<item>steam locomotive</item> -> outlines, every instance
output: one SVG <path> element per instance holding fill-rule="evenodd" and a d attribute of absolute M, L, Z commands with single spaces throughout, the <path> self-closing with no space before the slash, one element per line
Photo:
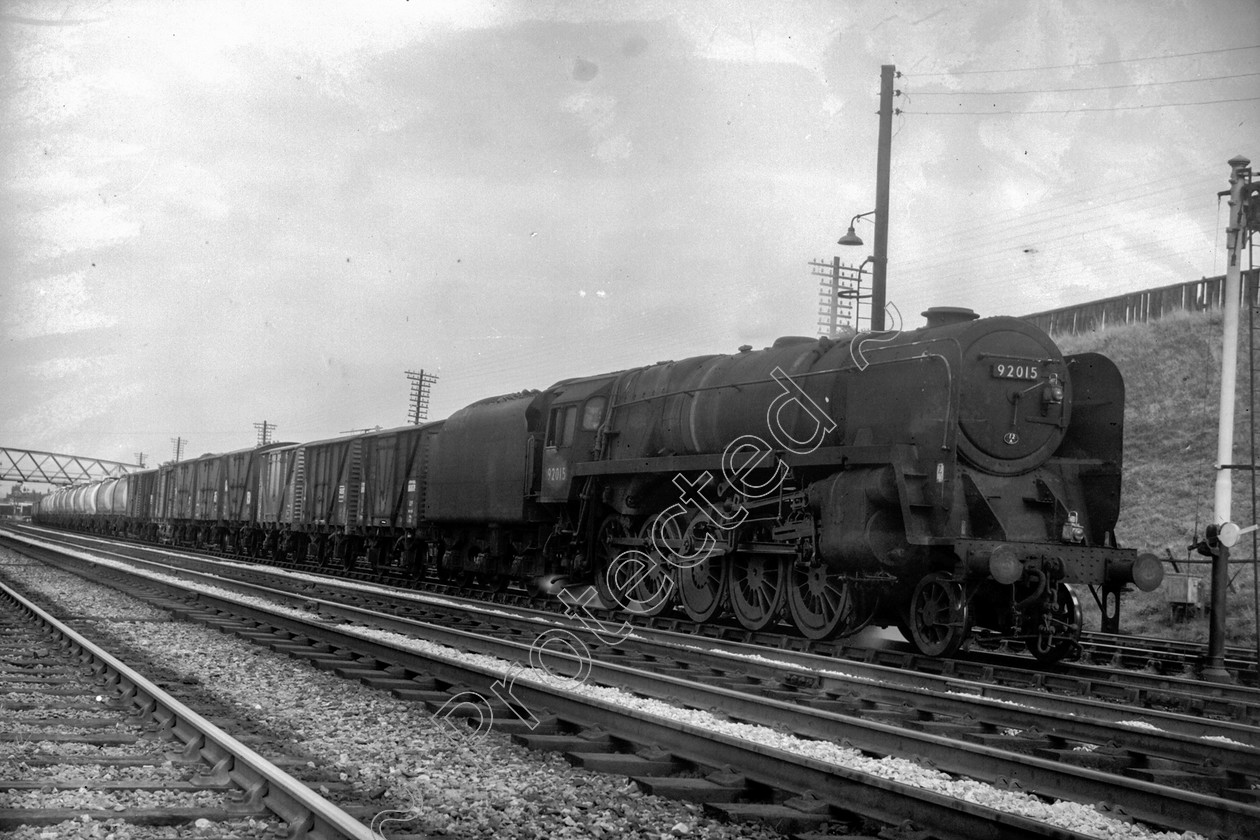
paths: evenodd
<path fill-rule="evenodd" d="M 1097 353 L 1064 356 L 1046 334 L 1026 321 L 943 307 L 926 311 L 926 325 L 911 331 L 780 339 L 768 348 L 664 362 L 481 400 L 441 421 L 306 443 L 286 443 L 197 458 L 53 493 L 39 507 L 38 522 L 173 544 L 213 548 L 265 562 L 297 562 L 348 572 L 446 580 L 476 587 L 595 585 L 605 605 L 648 614 L 672 611 L 697 624 L 732 621 L 753 632 L 786 621 L 807 638 L 822 639 L 852 633 L 869 624 L 898 627 L 923 654 L 949 657 L 975 633 L 1022 642 L 1037 659 L 1049 662 L 1078 655 L 1082 618 L 1074 583 L 1086 587 L 1102 608 L 1104 629 L 1118 629 L 1121 596 L 1130 583 L 1147 592 L 1159 586 L 1164 571 L 1158 558 L 1118 547 L 1114 530 L 1120 511 L 1124 386 L 1115 364 Z"/>

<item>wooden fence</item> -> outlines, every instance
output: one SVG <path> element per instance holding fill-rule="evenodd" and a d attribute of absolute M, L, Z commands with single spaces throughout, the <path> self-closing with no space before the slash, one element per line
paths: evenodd
<path fill-rule="evenodd" d="M 1222 307 L 1224 288 L 1224 276 L 1219 276 L 1126 294 L 1078 305 L 1022 316 L 1052 335 L 1067 334 L 1071 335 L 1100 330 L 1120 325 L 1152 321 L 1177 311 L 1204 311 Z M 1260 268 L 1242 272 L 1243 305 L 1256 305 L 1260 280 Z"/>

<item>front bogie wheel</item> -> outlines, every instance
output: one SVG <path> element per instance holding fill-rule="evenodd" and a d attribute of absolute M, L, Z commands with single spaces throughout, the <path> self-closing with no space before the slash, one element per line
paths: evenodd
<path fill-rule="evenodd" d="M 1082 628 L 1082 615 L 1078 599 L 1070 587 L 1061 582 L 1056 587 L 1053 601 L 1047 605 L 1041 624 L 1036 630 L 1028 646 L 1030 652 L 1041 664 L 1050 664 L 1079 655 L 1079 640 Z"/>
<path fill-rule="evenodd" d="M 970 612 L 962 584 L 944 573 L 932 573 L 920 579 L 911 597 L 907 618 L 910 640 L 921 653 L 935 657 L 951 656 L 959 650 L 970 635 Z"/>

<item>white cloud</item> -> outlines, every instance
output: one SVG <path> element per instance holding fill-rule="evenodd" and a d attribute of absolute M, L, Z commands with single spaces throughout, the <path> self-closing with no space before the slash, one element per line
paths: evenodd
<path fill-rule="evenodd" d="M 20 339 L 65 334 L 88 329 L 113 326 L 117 319 L 104 313 L 94 303 L 88 289 L 84 272 L 74 272 L 19 284 L 5 303 L 3 319 L 5 335 L 12 339 Z"/>
<path fill-rule="evenodd" d="M 593 156 L 606 163 L 613 163 L 630 158 L 633 147 L 632 141 L 624 133 L 615 131 L 617 117 L 616 100 L 612 95 L 595 93 L 589 90 L 583 90 L 564 99 L 560 104 L 563 109 L 578 115 L 586 123 L 588 132 L 594 146 Z"/>
<path fill-rule="evenodd" d="M 22 256 L 26 262 L 34 264 L 81 251 L 118 244 L 139 235 L 140 226 L 126 205 L 109 203 L 99 195 L 89 195 L 52 205 L 34 214 L 18 228 L 25 240 L 22 247 Z"/>

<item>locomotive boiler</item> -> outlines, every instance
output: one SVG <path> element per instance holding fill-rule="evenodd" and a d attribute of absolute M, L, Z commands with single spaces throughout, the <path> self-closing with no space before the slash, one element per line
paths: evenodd
<path fill-rule="evenodd" d="M 269 562 L 307 563 L 385 575 L 427 576 L 476 586 L 595 584 L 606 605 L 652 615 L 671 610 L 698 624 L 730 621 L 755 632 L 785 622 L 815 640 L 853 632 L 870 623 L 897 626 L 924 654 L 950 656 L 974 633 L 1019 641 L 1044 662 L 1074 655 L 1082 624 L 1077 589 L 1088 590 L 1102 608 L 1105 629 L 1117 628 L 1121 594 L 1130 583 L 1149 592 L 1162 580 L 1160 560 L 1118 547 L 1124 384 L 1114 364 L 1099 354 L 1064 356 L 1045 333 L 1019 318 L 980 318 L 968 309 L 935 308 L 920 329 L 829 338 L 784 338 L 768 348 L 664 362 L 479 401 L 438 423 L 261 450 L 230 471 L 205 455 L 185 478 L 165 464 L 157 480 L 128 476 L 139 487 L 185 482 L 195 490 L 200 472 L 239 476 L 190 514 L 172 503 L 182 497 L 175 487 L 154 498 L 131 492 L 136 514 L 78 516 L 72 491 L 62 491 L 43 506 L 44 521 L 216 547 Z M 207 504 L 221 498 L 238 504 L 217 514 Z"/>

